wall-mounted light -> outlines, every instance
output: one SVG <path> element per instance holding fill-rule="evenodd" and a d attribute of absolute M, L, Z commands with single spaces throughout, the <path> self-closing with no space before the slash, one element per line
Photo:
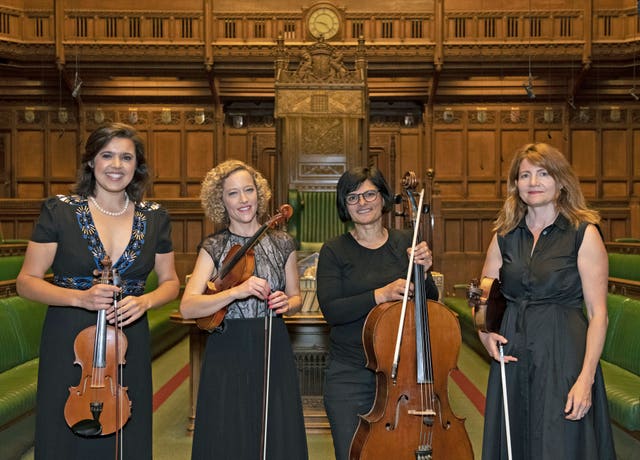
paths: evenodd
<path fill-rule="evenodd" d="M 513 123 L 518 123 L 520 120 L 520 111 L 519 107 L 511 107 L 510 114 L 510 121 Z"/>
<path fill-rule="evenodd" d="M 546 106 L 543 113 L 543 118 L 546 123 L 552 123 L 554 120 L 554 113 L 552 107 L 550 107 Z"/>
<path fill-rule="evenodd" d="M 487 111 L 486 107 L 477 107 L 476 110 L 476 118 L 479 123 L 485 123 L 487 120 Z"/>
<path fill-rule="evenodd" d="M 244 116 L 240 114 L 235 114 L 237 115 L 232 115 L 232 126 L 237 129 L 242 128 L 245 124 Z"/>
<path fill-rule="evenodd" d="M 67 123 L 68 119 L 68 112 L 66 108 L 64 107 L 60 107 L 58 111 L 58 121 L 63 124 Z"/>
<path fill-rule="evenodd" d="M 171 123 L 172 119 L 172 112 L 170 108 L 162 108 L 161 115 L 161 121 L 166 124 L 167 124 Z"/>
<path fill-rule="evenodd" d="M 413 115 L 409 114 L 406 114 L 403 119 L 403 125 L 406 127 L 410 127 L 414 125 L 414 119 Z"/>
<path fill-rule="evenodd" d="M 130 107 L 129 109 L 129 113 L 128 117 L 129 121 L 131 124 L 135 124 L 137 123 L 139 119 L 138 114 L 138 110 L 139 109 Z"/>
<path fill-rule="evenodd" d="M 35 120 L 35 108 L 33 107 L 25 107 L 24 116 L 24 121 L 28 123 L 33 123 Z"/>
<path fill-rule="evenodd" d="M 196 124 L 201 125 L 205 122 L 205 113 L 203 108 L 196 108 L 195 111 L 195 120 Z"/>
<path fill-rule="evenodd" d="M 635 86 L 629 90 L 629 94 L 637 101 L 640 100 L 640 97 L 637 93 L 636 95 L 636 90 Z"/>
<path fill-rule="evenodd" d="M 585 123 L 589 122 L 590 118 L 589 112 L 589 108 L 587 107 L 580 107 L 579 111 L 578 116 L 579 121 Z"/>
<path fill-rule="evenodd" d="M 105 115 L 102 109 L 101 108 L 97 108 L 93 115 L 93 116 L 95 123 L 100 124 L 102 124 L 103 123 L 105 119 Z"/>
<path fill-rule="evenodd" d="M 612 106 L 610 109 L 609 117 L 611 122 L 619 122 L 621 119 L 621 111 L 619 106 Z"/>

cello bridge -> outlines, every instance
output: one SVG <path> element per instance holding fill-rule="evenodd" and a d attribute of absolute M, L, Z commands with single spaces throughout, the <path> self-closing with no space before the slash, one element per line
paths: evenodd
<path fill-rule="evenodd" d="M 409 410 L 407 411 L 408 415 L 412 415 L 426 417 L 433 417 L 437 414 L 434 410 L 430 409 L 425 409 L 427 410 Z"/>

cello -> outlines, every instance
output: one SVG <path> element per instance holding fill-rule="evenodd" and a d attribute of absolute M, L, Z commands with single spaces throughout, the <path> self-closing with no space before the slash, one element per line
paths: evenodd
<path fill-rule="evenodd" d="M 107 326 L 105 309 L 98 311 L 96 325 L 88 327 L 79 332 L 74 342 L 75 364 L 82 366 L 82 375 L 78 386 L 69 388 L 69 395 L 64 408 L 65 421 L 76 435 L 87 437 L 105 436 L 120 431 L 131 415 L 131 402 L 128 397 L 127 388 L 122 386 L 121 381 L 122 376 L 119 367 L 124 364 L 128 340 L 122 330 L 114 326 Z M 119 276 L 116 270 L 112 270 L 110 258 L 106 255 L 102 262 L 101 283 L 119 285 Z"/>
<path fill-rule="evenodd" d="M 449 405 L 447 384 L 449 374 L 456 366 L 461 340 L 460 326 L 454 314 L 441 303 L 426 299 L 424 267 L 413 263 L 421 213 L 423 208 L 424 191 L 420 192 L 419 205 L 415 207 L 415 198 L 409 185 L 406 189 L 415 215 L 413 241 L 403 301 L 381 303 L 373 308 L 366 319 L 362 335 L 368 367 L 376 373 L 376 397 L 372 408 L 366 415 L 362 415 L 352 441 L 349 460 L 371 460 L 395 458 L 422 460 L 442 459 L 473 460 L 473 451 L 463 420 L 455 415 Z M 414 272 L 414 300 L 408 300 L 409 281 Z"/>

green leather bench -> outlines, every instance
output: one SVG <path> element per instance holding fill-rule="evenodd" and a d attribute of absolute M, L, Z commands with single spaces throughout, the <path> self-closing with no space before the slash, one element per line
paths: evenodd
<path fill-rule="evenodd" d="M 614 278 L 636 281 L 640 281 L 640 254 L 627 254 L 610 252 L 608 253 L 609 267 L 609 277 Z"/>
<path fill-rule="evenodd" d="M 22 266 L 24 259 L 24 255 L 12 255 L 8 256 L 2 256 L 0 259 L 0 281 L 15 280 Z"/>
<path fill-rule="evenodd" d="M 0 298 L 0 441 L 3 453 L 2 459 L 17 459 L 33 445 L 35 424 L 35 420 L 32 415 L 35 409 L 39 347 L 41 333 L 47 306 L 18 296 Z M 184 338 L 188 333 L 188 328 L 170 321 L 170 315 L 179 309 L 179 298 L 161 307 L 150 310 L 147 314 L 150 329 L 152 357 L 157 356 Z M 157 285 L 157 275 L 153 271 L 147 279 L 146 290 L 153 290 Z"/>
<path fill-rule="evenodd" d="M 47 307 L 45 305 L 16 296 L 0 298 L 0 368 L 0 444 L 7 458 L 17 458 L 23 452 L 28 449 L 33 442 L 34 419 L 30 416 L 35 408 L 38 359 L 41 332 Z"/>
<path fill-rule="evenodd" d="M 615 422 L 628 431 L 640 431 L 640 300 L 614 294 L 608 294 L 607 304 L 609 321 L 606 340 L 603 350 L 601 362 L 609 402 L 610 416 Z"/>
<path fill-rule="evenodd" d="M 609 321 L 606 340 L 603 350 L 601 361 L 608 399 L 611 419 L 624 429 L 630 431 L 640 431 L 640 300 L 614 294 L 607 294 L 607 304 Z M 474 328 L 471 310 L 465 297 L 451 297 L 443 298 L 443 303 L 458 315 L 464 342 L 486 360 L 489 360 L 486 350 L 480 341 Z"/>

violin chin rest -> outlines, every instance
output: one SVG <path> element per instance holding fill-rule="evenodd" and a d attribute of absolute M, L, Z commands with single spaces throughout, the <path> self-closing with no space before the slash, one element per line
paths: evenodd
<path fill-rule="evenodd" d="M 102 425 L 98 421 L 91 419 L 86 419 L 78 422 L 71 427 L 74 434 L 84 437 L 93 437 L 100 436 L 102 432 Z"/>

